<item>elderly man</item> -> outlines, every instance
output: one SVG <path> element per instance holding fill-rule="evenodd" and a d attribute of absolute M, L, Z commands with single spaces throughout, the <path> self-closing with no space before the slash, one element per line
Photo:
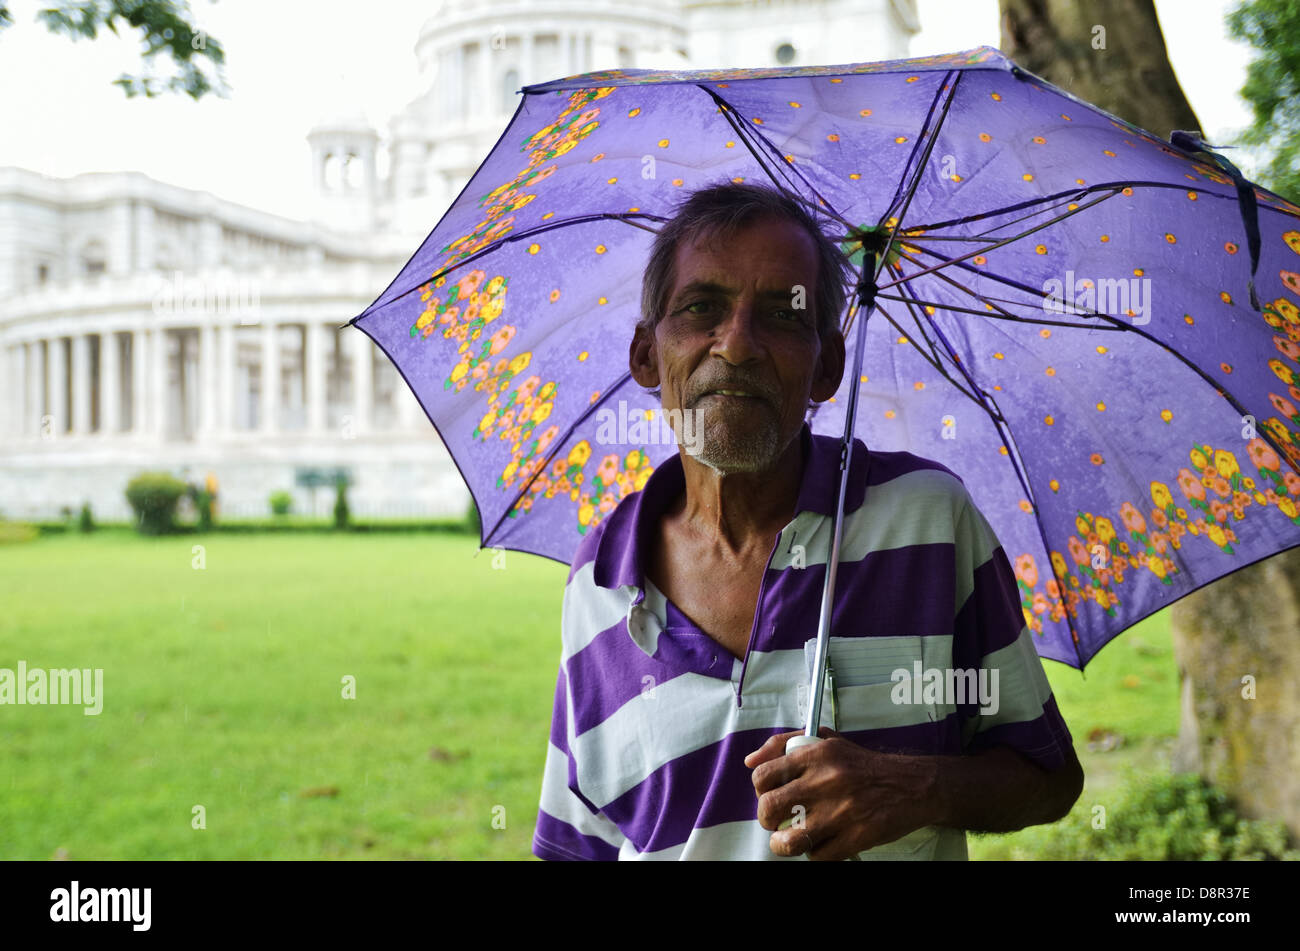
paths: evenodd
<path fill-rule="evenodd" d="M 836 393 L 844 368 L 846 347 L 838 326 L 848 262 L 798 201 L 758 186 L 725 184 L 696 192 L 656 237 L 643 283 L 642 316 L 629 351 L 633 379 L 658 394 L 684 448 L 585 537 L 571 568 L 563 604 L 562 655 L 533 853 L 546 859 L 966 859 L 965 830 L 1007 831 L 1062 818 L 1082 791 L 1083 774 L 1027 630 L 1008 558 L 957 476 L 936 463 L 905 452 L 877 452 L 854 440 L 839 567 L 821 742 L 785 754 L 785 742 L 802 727 L 838 484 L 839 439 L 811 434 L 806 409 Z M 928 672 L 983 689 L 952 697 L 918 682 Z"/>

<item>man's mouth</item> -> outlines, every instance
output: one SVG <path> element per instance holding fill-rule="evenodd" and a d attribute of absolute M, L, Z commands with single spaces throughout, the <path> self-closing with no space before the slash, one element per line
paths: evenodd
<path fill-rule="evenodd" d="M 757 394 L 741 390 L 719 389 L 708 391 L 701 396 L 701 398 L 709 396 L 722 396 L 752 398 L 758 398 Z"/>

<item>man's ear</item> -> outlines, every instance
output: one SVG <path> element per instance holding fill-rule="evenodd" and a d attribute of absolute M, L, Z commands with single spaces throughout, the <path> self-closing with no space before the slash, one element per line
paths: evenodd
<path fill-rule="evenodd" d="M 845 367 L 845 355 L 846 351 L 844 337 L 837 327 L 827 336 L 822 339 L 821 351 L 818 361 L 817 372 L 810 391 L 810 398 L 816 402 L 822 402 L 834 396 L 840 385 Z"/>
<path fill-rule="evenodd" d="M 653 330 L 639 324 L 635 329 L 629 352 L 629 366 L 632 377 L 642 387 L 648 389 L 658 388 L 660 384 L 656 350 Z"/>

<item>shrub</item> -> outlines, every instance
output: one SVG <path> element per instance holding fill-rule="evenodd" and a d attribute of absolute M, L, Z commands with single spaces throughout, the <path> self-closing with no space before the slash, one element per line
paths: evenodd
<path fill-rule="evenodd" d="M 31 541 L 36 539 L 40 533 L 39 529 L 33 524 L 22 522 L 13 522 L 0 520 L 0 545 L 11 543 L 18 543 Z"/>
<path fill-rule="evenodd" d="M 198 515 L 198 522 L 197 526 L 200 531 L 211 531 L 213 527 L 213 506 L 214 498 L 213 494 L 205 489 L 198 489 L 195 494 L 195 499 Z"/>
<path fill-rule="evenodd" d="M 90 506 L 88 502 L 82 505 L 79 520 L 79 530 L 84 533 L 94 532 L 95 527 Z"/>
<path fill-rule="evenodd" d="M 270 507 L 273 515 L 281 516 L 289 514 L 292 508 L 292 495 L 287 491 L 282 490 L 271 493 L 269 500 Z"/>
<path fill-rule="evenodd" d="M 347 484 L 345 479 L 340 478 L 336 482 L 336 501 L 334 507 L 334 520 L 336 529 L 347 529 L 350 518 L 349 509 L 346 496 Z"/>
<path fill-rule="evenodd" d="M 1083 860 L 1087 859 L 1181 861 L 1188 860 L 1300 859 L 1300 851 L 1290 850 L 1285 824 L 1275 820 L 1251 820 L 1239 817 L 1225 793 L 1194 774 L 1165 774 L 1130 779 L 1105 801 L 1105 828 L 1094 828 L 1093 803 L 1082 798 L 1068 816 L 1056 824 L 1034 827 L 1021 834 L 1022 840 L 1009 857 L 1049 860 Z"/>
<path fill-rule="evenodd" d="M 142 534 L 157 535 L 175 531 L 175 514 L 178 501 L 187 491 L 186 484 L 167 473 L 157 472 L 146 472 L 138 475 L 129 481 L 126 490 L 126 497 L 135 514 L 137 527 Z"/>

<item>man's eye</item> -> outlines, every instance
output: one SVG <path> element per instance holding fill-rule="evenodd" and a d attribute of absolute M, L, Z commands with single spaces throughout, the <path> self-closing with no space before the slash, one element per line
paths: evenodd
<path fill-rule="evenodd" d="M 782 320 L 791 321 L 796 321 L 800 319 L 798 313 L 789 309 L 778 309 L 773 311 L 773 315 Z"/>
<path fill-rule="evenodd" d="M 691 302 L 683 309 L 695 315 L 701 315 L 708 312 L 713 306 L 712 301 L 702 301 Z"/>

